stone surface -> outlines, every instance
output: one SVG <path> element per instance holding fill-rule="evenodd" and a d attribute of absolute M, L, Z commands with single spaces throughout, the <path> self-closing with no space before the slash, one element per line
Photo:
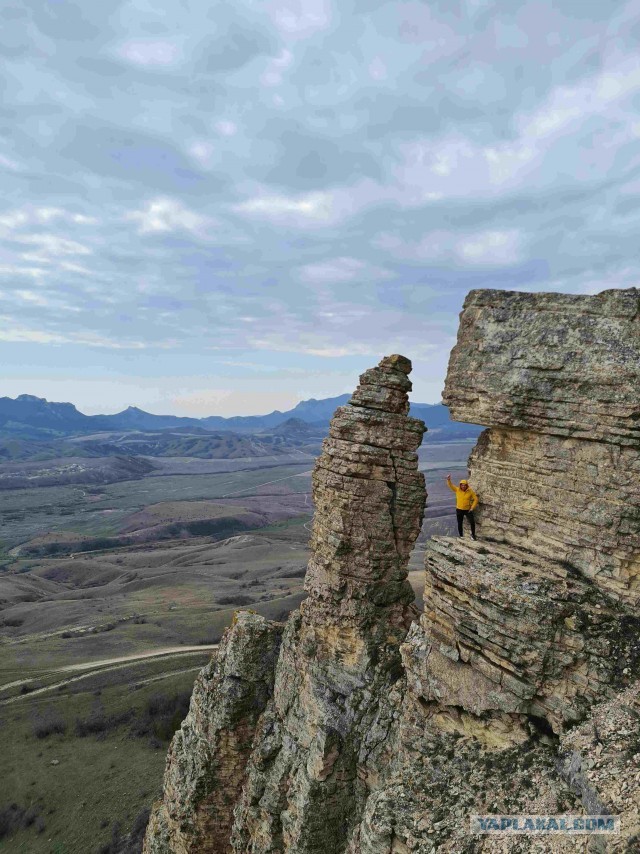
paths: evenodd
<path fill-rule="evenodd" d="M 424 613 L 418 618 L 405 574 L 422 518 L 426 493 L 416 454 L 425 426 L 407 416 L 410 361 L 395 355 L 364 372 L 348 406 L 338 408 L 312 477 L 315 509 L 305 601 L 283 629 L 246 620 L 246 630 L 232 629 L 217 668 L 199 679 L 187 720 L 170 751 L 163 800 L 154 810 L 146 841 L 146 852 L 231 851 L 240 854 L 468 854 L 504 852 L 630 852 L 640 850 L 640 705 L 639 539 L 640 517 L 639 291 L 610 291 L 595 297 L 474 291 L 467 299 L 447 378 L 446 399 L 455 418 L 488 426 L 470 457 L 470 483 L 479 494 L 478 541 L 434 537 L 426 549 Z M 614 839 L 471 836 L 468 821 L 471 814 L 554 814 L 610 812 L 622 817 L 622 833 Z M 265 644 L 270 650 L 264 679 L 255 681 Z M 216 774 L 224 789 L 209 785 Z"/>
<path fill-rule="evenodd" d="M 615 599 L 636 605 L 640 599 L 640 457 L 637 447 L 574 438 L 569 439 L 517 429 L 495 428 L 482 433 L 470 459 L 474 487 L 483 498 L 477 516 L 484 537 L 523 548 L 547 560 L 565 561 Z"/>
<path fill-rule="evenodd" d="M 577 573 L 559 563 L 542 561 L 529 552 L 489 542 L 459 542 L 440 537 L 432 539 L 426 558 L 425 610 L 418 624 L 414 624 L 401 651 L 414 694 L 443 706 L 461 707 L 479 716 L 490 710 L 544 718 L 556 733 L 583 719 L 594 701 L 611 695 L 615 688 L 630 681 L 626 673 L 640 676 L 640 617 L 623 610 Z"/>
<path fill-rule="evenodd" d="M 452 352 L 443 399 L 453 419 L 491 426 L 517 427 L 537 432 L 638 446 L 640 433 L 640 290 L 633 288 L 626 290 L 610 290 L 591 297 L 573 295 L 480 290 L 471 291 L 465 300 L 457 342 Z"/>
<path fill-rule="evenodd" d="M 560 740 L 561 773 L 579 795 L 584 809 L 592 814 L 607 814 L 619 816 L 624 832 L 622 839 L 612 839 L 607 850 L 611 852 L 640 851 L 640 683 L 636 683 L 619 692 L 610 700 L 594 707 L 589 718 L 584 724 L 569 731 Z"/>
<path fill-rule="evenodd" d="M 226 631 L 218 651 L 196 680 L 188 714 L 171 743 L 165 772 L 162 799 L 152 811 L 143 851 L 147 854 L 181 854 L 192 851 L 221 854 L 231 851 L 229 842 L 232 818 L 229 806 L 239 797 L 257 721 L 272 693 L 275 665 L 283 627 L 251 612 L 238 612 L 233 626 Z"/>

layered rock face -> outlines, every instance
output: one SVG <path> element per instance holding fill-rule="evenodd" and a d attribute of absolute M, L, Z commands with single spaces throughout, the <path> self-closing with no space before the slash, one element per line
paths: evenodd
<path fill-rule="evenodd" d="M 425 612 L 409 633 L 402 652 L 410 690 L 420 700 L 441 710 L 459 708 L 491 723 L 490 730 L 508 718 L 515 725 L 554 733 L 560 746 L 574 725 L 587 721 L 597 701 L 621 702 L 640 675 L 640 620 L 636 612 L 640 589 L 640 353 L 640 291 L 609 291 L 594 297 L 476 291 L 467 296 L 456 347 L 452 351 L 444 398 L 455 419 L 488 425 L 468 461 L 471 483 L 480 496 L 478 542 L 433 538 L 426 553 Z M 586 807 L 599 804 L 602 812 L 627 809 L 627 836 L 639 832 L 638 799 L 615 801 L 607 787 L 586 797 L 567 768 L 565 778 Z M 625 766 L 628 786 L 634 781 L 633 762 Z M 636 710 L 630 706 L 628 715 L 638 723 Z"/>
<path fill-rule="evenodd" d="M 484 536 L 523 547 L 551 560 L 565 559 L 609 595 L 635 605 L 640 599 L 640 374 L 640 325 L 638 289 L 607 291 L 592 297 L 475 290 L 468 296 L 462 316 L 457 345 L 452 352 L 443 399 L 454 419 L 488 426 L 475 449 L 470 463 L 475 485 L 483 497 L 480 512 Z"/>
<path fill-rule="evenodd" d="M 556 732 L 582 719 L 591 703 L 608 695 L 637 664 L 636 608 L 640 591 L 640 368 L 640 298 L 638 290 L 606 292 L 596 297 L 473 291 L 465 303 L 457 345 L 452 352 L 444 398 L 455 418 L 495 425 L 483 433 L 470 458 L 470 473 L 482 499 L 478 516 L 482 547 L 434 540 L 427 556 L 427 580 L 422 631 L 415 629 L 410 637 L 415 674 L 427 698 L 467 708 L 477 714 L 493 709 L 543 716 Z M 425 665 L 424 650 L 434 648 Z"/>
<path fill-rule="evenodd" d="M 306 583 L 308 598 L 282 629 L 253 614 L 242 614 L 226 636 L 218 661 L 200 674 L 188 716 L 170 749 L 163 799 L 155 808 L 145 844 L 147 852 L 236 852 L 242 854 L 394 854 L 448 852 L 640 851 L 640 621 L 638 617 L 640 509 L 636 477 L 640 472 L 640 291 L 630 289 L 591 297 L 475 291 L 466 300 L 457 344 L 451 356 L 445 398 L 455 418 L 488 426 L 470 457 L 470 482 L 479 494 L 478 542 L 436 536 L 425 551 L 425 610 L 418 620 L 406 576 L 407 561 L 421 524 L 426 493 L 415 455 L 425 426 L 407 416 L 410 363 L 401 356 L 388 357 L 363 375 L 349 405 L 338 409 L 313 476 L 315 513 Z M 621 816 L 622 834 L 613 839 L 471 836 L 470 814 L 608 813 Z"/>

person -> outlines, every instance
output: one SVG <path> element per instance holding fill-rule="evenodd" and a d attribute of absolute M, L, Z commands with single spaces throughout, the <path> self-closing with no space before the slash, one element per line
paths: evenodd
<path fill-rule="evenodd" d="M 456 496 L 456 512 L 458 532 L 458 537 L 463 537 L 463 523 L 465 516 L 468 518 L 471 530 L 472 539 L 477 540 L 476 534 L 474 512 L 479 500 L 477 495 L 470 487 L 467 480 L 461 480 L 458 488 L 451 482 L 451 475 L 447 475 L 447 484 Z"/>

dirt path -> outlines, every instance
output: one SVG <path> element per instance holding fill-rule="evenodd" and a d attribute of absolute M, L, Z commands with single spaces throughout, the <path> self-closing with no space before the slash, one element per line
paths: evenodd
<path fill-rule="evenodd" d="M 89 669 L 95 669 L 103 666 L 144 659 L 199 651 L 204 651 L 217 648 L 217 644 L 209 645 L 181 646 L 163 648 L 158 650 L 141 653 L 132 654 L 120 657 L 100 660 L 65 666 L 48 672 L 65 672 Z"/>
<path fill-rule="evenodd" d="M 226 498 L 241 494 L 241 493 L 260 488 L 266 485 L 270 485 L 276 483 L 296 477 L 304 476 L 312 473 L 312 469 L 307 471 L 291 475 L 254 485 L 241 490 L 223 495 L 221 498 Z"/>
<path fill-rule="evenodd" d="M 162 680 L 169 677 L 191 672 L 199 671 L 201 669 L 201 665 L 197 665 L 197 666 L 179 670 L 170 671 L 155 675 L 142 680 L 137 681 L 135 685 L 139 686 Z"/>
<path fill-rule="evenodd" d="M 0 705 L 7 705 L 48 692 L 69 684 L 95 675 L 125 668 L 132 663 L 157 658 L 164 658 L 171 659 L 196 652 L 212 651 L 218 648 L 217 644 L 207 645 L 174 647 L 148 652 L 66 666 L 43 672 L 40 676 L 13 682 L 0 686 L 1 691 L 27 684 L 45 676 L 57 673 L 61 674 L 82 671 L 79 675 L 66 678 L 52 684 L 0 701 Z"/>

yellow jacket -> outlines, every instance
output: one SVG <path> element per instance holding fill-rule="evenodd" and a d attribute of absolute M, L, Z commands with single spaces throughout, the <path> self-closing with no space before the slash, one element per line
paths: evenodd
<path fill-rule="evenodd" d="M 456 494 L 456 508 L 460 510 L 474 510 L 478 503 L 478 496 L 469 486 L 466 491 L 455 486 L 451 481 L 447 480 L 448 487 Z"/>

